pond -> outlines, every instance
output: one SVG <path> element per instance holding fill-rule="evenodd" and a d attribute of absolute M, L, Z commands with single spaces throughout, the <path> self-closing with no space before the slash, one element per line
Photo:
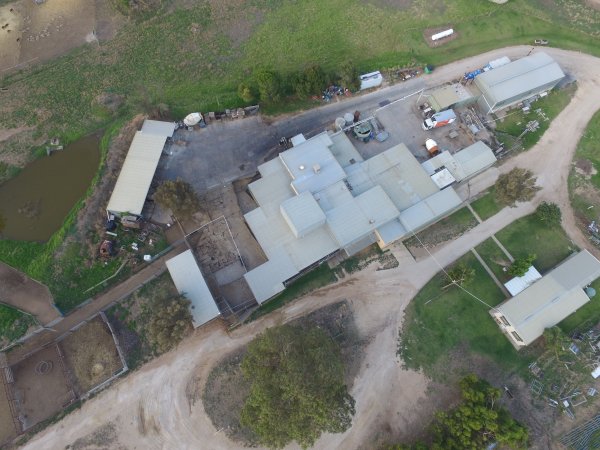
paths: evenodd
<path fill-rule="evenodd" d="M 68 145 L 64 149 L 52 152 L 50 156 L 44 156 L 28 165 L 15 177 L 0 186 L 0 215 L 4 224 L 2 238 L 15 240 L 38 241 L 46 241 L 59 229 L 71 209 L 85 193 L 98 168 L 100 160 L 99 144 L 102 134 L 96 133 L 80 139 Z"/>

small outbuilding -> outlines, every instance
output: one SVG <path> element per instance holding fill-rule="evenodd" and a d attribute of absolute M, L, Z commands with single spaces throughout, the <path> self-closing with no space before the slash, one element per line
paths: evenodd
<path fill-rule="evenodd" d="M 219 309 L 191 251 L 192 250 L 188 250 L 170 259 L 166 262 L 166 266 L 179 293 L 185 296 L 191 303 L 190 310 L 192 317 L 192 321 L 194 329 L 212 320 L 220 315 Z"/>
<path fill-rule="evenodd" d="M 553 327 L 591 300 L 585 288 L 600 276 L 600 261 L 587 251 L 583 250 L 567 259 L 554 269 L 530 285 L 515 296 L 489 311 L 499 326 L 516 348 L 521 348 L 530 344 L 538 338 L 543 335 L 545 329 Z"/>
<path fill-rule="evenodd" d="M 460 83 L 459 83 L 439 87 L 425 94 L 433 110 L 437 112 L 443 111 L 447 109 L 467 106 L 475 102 L 477 98 L 469 89 Z"/>
<path fill-rule="evenodd" d="M 478 102 L 480 108 L 487 115 L 529 99 L 543 92 L 553 89 L 565 76 L 559 65 L 547 53 L 539 52 L 490 70 L 475 77 L 474 81 L 475 85 L 481 92 Z"/>

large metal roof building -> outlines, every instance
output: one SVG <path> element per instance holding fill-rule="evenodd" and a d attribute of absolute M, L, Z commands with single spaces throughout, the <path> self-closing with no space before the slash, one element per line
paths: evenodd
<path fill-rule="evenodd" d="M 487 114 L 492 113 L 520 102 L 543 92 L 550 90 L 566 76 L 558 65 L 547 53 L 539 52 L 512 62 L 479 75 L 475 79 L 475 84 L 482 94 L 478 101 L 480 108 Z"/>
<path fill-rule="evenodd" d="M 249 185 L 249 191 L 260 207 L 245 214 L 246 222 L 268 258 L 266 263 L 246 273 L 245 277 L 257 301 L 261 303 L 283 290 L 285 282 L 307 268 L 323 260 L 340 249 L 351 255 L 376 242 L 382 247 L 421 229 L 455 210 L 463 202 L 451 187 L 441 191 L 403 143 L 367 160 L 363 159 L 344 133 L 323 133 L 301 143 L 258 168 L 261 178 Z"/>
<path fill-rule="evenodd" d="M 569 258 L 540 279 L 534 282 L 528 287 L 490 312 L 501 328 L 517 348 L 528 345 L 541 336 L 546 328 L 554 326 L 591 300 L 583 289 L 600 276 L 600 262 L 585 249 Z"/>
<path fill-rule="evenodd" d="M 179 293 L 185 296 L 191 303 L 190 310 L 192 317 L 193 326 L 196 328 L 206 323 L 220 315 L 220 312 L 192 253 L 190 249 L 168 260 L 166 264 L 172 279 Z"/>
<path fill-rule="evenodd" d="M 149 120 L 145 120 L 141 131 L 137 131 L 132 142 L 116 183 L 107 207 L 107 211 L 118 216 L 129 214 L 140 216 L 162 152 L 167 139 L 172 137 L 175 127 L 174 123 Z"/>

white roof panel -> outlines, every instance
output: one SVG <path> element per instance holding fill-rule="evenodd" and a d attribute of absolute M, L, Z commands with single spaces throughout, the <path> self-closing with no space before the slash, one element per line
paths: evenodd
<path fill-rule="evenodd" d="M 497 159 L 492 150 L 483 141 L 478 141 L 473 144 L 461 150 L 453 155 L 455 160 L 460 166 L 464 174 L 463 179 L 471 177 L 494 164 L 497 160 Z"/>
<path fill-rule="evenodd" d="M 220 315 L 220 312 L 191 251 L 190 249 L 166 261 L 166 265 L 177 289 L 179 293 L 183 295 L 191 302 L 190 311 L 192 315 L 194 327 L 198 327 Z"/>
<path fill-rule="evenodd" d="M 310 192 L 305 192 L 301 194 L 285 200 L 281 205 L 281 213 L 296 237 L 301 237 L 313 230 L 317 227 L 324 224 L 326 219 L 325 214 Z"/>
<path fill-rule="evenodd" d="M 134 137 L 116 183 L 107 207 L 108 211 L 119 214 L 126 213 L 141 215 L 145 200 L 153 178 L 166 141 L 166 136 L 147 134 L 137 131 Z"/>
<path fill-rule="evenodd" d="M 152 120 L 145 120 L 142 126 L 141 131 L 145 134 L 150 134 L 160 136 L 168 137 L 172 137 L 175 129 L 175 122 L 168 122 Z"/>
<path fill-rule="evenodd" d="M 523 276 L 519 277 L 515 277 L 503 284 L 513 297 L 518 294 L 527 288 L 536 281 L 542 278 L 541 274 L 537 270 L 535 267 L 531 266 L 528 270 Z"/>
<path fill-rule="evenodd" d="M 283 251 L 278 251 L 270 257 L 267 262 L 246 273 L 244 276 L 257 302 L 262 303 L 285 289 L 283 282 L 295 275 L 297 271 L 287 253 Z"/>

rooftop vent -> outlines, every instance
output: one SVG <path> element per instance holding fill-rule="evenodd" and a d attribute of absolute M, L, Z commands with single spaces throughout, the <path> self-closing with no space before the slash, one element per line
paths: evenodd
<path fill-rule="evenodd" d="M 304 170 L 305 168 L 305 166 L 304 165 L 300 165 L 299 168 L 299 170 Z"/>
<path fill-rule="evenodd" d="M 314 172 L 317 174 L 319 174 L 321 170 L 321 168 L 319 164 L 314 164 L 313 167 Z"/>

